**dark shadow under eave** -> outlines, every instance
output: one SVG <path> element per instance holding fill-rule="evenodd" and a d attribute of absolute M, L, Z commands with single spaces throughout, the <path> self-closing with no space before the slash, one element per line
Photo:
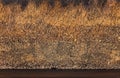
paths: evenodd
<path fill-rule="evenodd" d="M 90 8 L 90 6 L 94 5 L 92 6 L 97 5 L 97 7 L 102 8 L 104 8 L 108 1 L 109 0 L 1 0 L 1 1 L 3 5 L 16 4 L 20 4 L 21 5 L 21 9 L 24 10 L 27 6 L 29 2 L 30 2 L 34 3 L 38 8 L 40 4 L 44 2 L 45 2 L 49 3 L 47 4 L 53 7 L 55 7 L 57 1 L 59 1 L 59 2 L 62 8 L 63 6 L 64 8 L 71 4 L 75 6 L 73 7 L 78 6 L 81 4 L 86 8 Z M 120 2 L 120 0 L 116 0 L 116 2 Z"/>

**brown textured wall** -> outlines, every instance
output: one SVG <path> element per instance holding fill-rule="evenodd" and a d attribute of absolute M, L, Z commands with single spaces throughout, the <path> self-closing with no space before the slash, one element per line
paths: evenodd
<path fill-rule="evenodd" d="M 101 5 L 100 2 L 98 3 L 99 0 L 89 0 L 89 4 L 84 2 L 83 2 L 78 5 L 74 6 L 74 5 L 73 1 L 72 3 L 68 2 L 69 3 L 65 6 L 64 7 L 64 2 L 61 3 L 60 1 L 66 1 L 64 0 L 45 0 L 38 6 L 35 5 L 33 1 L 29 0 L 20 0 L 23 1 L 31 1 L 27 3 L 29 4 L 21 3 L 13 2 L 6 4 L 2 2 L 0 4 L 0 68 L 71 68 L 79 69 L 90 68 L 94 69 L 103 68 L 120 68 L 120 5 L 119 0 L 117 2 L 114 0 L 105 0 L 107 1 L 104 5 L 104 1 Z M 53 2 L 51 3 L 46 1 L 55 1 L 55 5 L 53 7 Z M 94 1 L 91 4 L 90 1 Z M 69 1 L 71 0 L 66 0 Z M 73 0 L 76 1 L 78 0 Z"/>

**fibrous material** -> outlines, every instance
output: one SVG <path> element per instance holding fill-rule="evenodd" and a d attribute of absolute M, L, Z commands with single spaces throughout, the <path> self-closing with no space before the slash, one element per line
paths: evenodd
<path fill-rule="evenodd" d="M 53 68 L 62 69 L 119 69 L 120 67 L 120 0 L 0 0 L 0 69 L 44 69 L 49 68 L 49 69 Z"/>

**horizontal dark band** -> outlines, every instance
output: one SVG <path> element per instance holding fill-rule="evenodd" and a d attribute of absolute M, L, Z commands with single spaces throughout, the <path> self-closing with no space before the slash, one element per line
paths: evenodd
<path fill-rule="evenodd" d="M 26 9 L 24 8 L 29 4 L 27 3 L 32 2 L 36 4 L 36 6 L 39 6 L 41 3 L 46 2 L 51 6 L 54 7 L 57 1 L 60 2 L 61 7 L 65 7 L 71 4 L 74 4 L 72 5 L 77 6 L 81 4 L 86 8 L 90 7 L 92 5 L 96 4 L 98 7 L 103 8 L 106 4 L 108 1 L 109 0 L 1 0 L 1 1 L 4 5 L 13 4 L 20 4 L 22 9 Z M 120 2 L 120 0 L 115 0 L 118 2 Z"/>

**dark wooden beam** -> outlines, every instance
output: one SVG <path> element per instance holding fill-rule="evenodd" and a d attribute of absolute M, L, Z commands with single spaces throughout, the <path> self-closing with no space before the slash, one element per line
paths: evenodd
<path fill-rule="evenodd" d="M 53 69 L 49 70 L 0 70 L 0 78 L 120 78 L 120 70 L 62 70 Z"/>

